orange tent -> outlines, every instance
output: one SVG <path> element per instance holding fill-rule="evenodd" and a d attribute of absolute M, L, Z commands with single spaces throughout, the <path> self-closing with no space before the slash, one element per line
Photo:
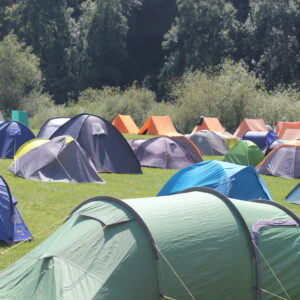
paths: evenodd
<path fill-rule="evenodd" d="M 139 134 L 158 135 L 162 135 L 167 133 L 176 132 L 177 132 L 174 126 L 170 117 L 168 116 L 152 116 L 147 119 L 147 120 L 141 129 L 140 128 Z"/>
<path fill-rule="evenodd" d="M 201 125 L 197 125 L 193 130 L 192 133 L 194 133 L 197 131 L 204 130 L 208 130 L 216 132 L 223 133 L 225 130 L 218 119 L 216 118 L 211 118 L 205 117 Z"/>
<path fill-rule="evenodd" d="M 126 115 L 122 115 L 118 114 L 112 123 L 121 133 L 133 133 L 137 134 L 139 131 L 138 127 L 137 126 L 131 117 L 132 116 Z"/>
<path fill-rule="evenodd" d="M 278 121 L 276 124 L 275 131 L 280 139 L 289 140 L 295 140 L 300 139 L 300 122 L 284 122 Z"/>
<path fill-rule="evenodd" d="M 234 134 L 237 137 L 242 138 L 245 132 L 250 131 L 256 131 L 267 132 L 268 130 L 265 123 L 263 119 L 244 119 L 239 126 Z"/>

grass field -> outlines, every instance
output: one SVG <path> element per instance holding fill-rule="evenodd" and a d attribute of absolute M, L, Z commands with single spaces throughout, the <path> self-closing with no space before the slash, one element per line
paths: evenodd
<path fill-rule="evenodd" d="M 143 168 L 144 175 L 99 174 L 108 184 L 80 184 L 58 183 L 47 183 L 36 181 L 26 180 L 15 176 L 7 170 L 12 160 L 1 160 L 0 161 L 0 173 L 8 183 L 13 194 L 19 202 L 18 206 L 27 224 L 34 236 L 34 240 L 8 247 L 4 246 L 0 247 L 0 269 L 4 269 L 46 238 L 61 225 L 70 212 L 80 203 L 85 200 L 95 196 L 112 196 L 120 199 L 155 196 L 171 176 L 177 172 L 177 170 L 165 170 L 149 168 Z M 300 206 L 285 203 L 283 200 L 286 195 L 296 184 L 300 180 L 295 180 L 273 177 L 263 176 L 275 200 L 290 208 L 300 216 Z M 203 157 L 206 159 L 221 159 L 221 157 Z"/>

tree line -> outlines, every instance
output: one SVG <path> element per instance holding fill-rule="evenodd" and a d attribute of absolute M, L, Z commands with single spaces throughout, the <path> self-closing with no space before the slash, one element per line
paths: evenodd
<path fill-rule="evenodd" d="M 100 89 L 106 86 L 118 86 L 124 89 L 135 81 L 142 82 L 159 95 L 158 100 L 167 98 L 170 82 L 188 72 L 209 70 L 220 65 L 228 58 L 236 62 L 242 61 L 247 68 L 263 81 L 268 90 L 273 90 L 279 87 L 300 89 L 300 0 L 110 0 L 0 0 L 0 41 L 7 41 L 2 54 L 6 51 L 6 56 L 12 57 L 12 53 L 20 51 L 26 52 L 23 63 L 28 69 L 40 68 L 35 73 L 36 81 L 15 70 L 17 76 L 25 82 L 24 93 L 29 92 L 38 80 L 39 87 L 35 88 L 51 95 L 57 104 L 61 104 L 78 100 L 81 92 L 89 88 Z M 7 82 L 8 73 L 2 76 L 2 82 Z M 0 66 L 0 72 L 8 72 L 6 68 Z M 0 96 L 5 98 L 5 92 L 0 92 Z M 32 56 L 33 66 L 28 63 Z M 9 50 L 9 44 L 14 50 Z"/>

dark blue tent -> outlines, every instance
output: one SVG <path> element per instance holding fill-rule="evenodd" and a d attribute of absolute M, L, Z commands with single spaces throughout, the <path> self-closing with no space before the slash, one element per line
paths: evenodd
<path fill-rule="evenodd" d="M 16 206 L 17 202 L 11 193 L 7 184 L 2 176 L 0 174 L 0 241 L 4 241 L 6 244 L 10 244 L 14 242 L 18 242 L 24 240 L 33 238 L 31 234 L 22 217 L 17 207 Z"/>
<path fill-rule="evenodd" d="M 298 183 L 291 191 L 286 197 L 285 200 L 290 203 L 300 204 L 300 183 Z"/>
<path fill-rule="evenodd" d="M 243 140 L 247 140 L 251 141 L 257 145 L 261 150 L 263 150 L 267 147 L 274 142 L 274 140 L 278 139 L 278 138 L 277 134 L 273 131 L 266 132 L 254 131 L 246 131 L 242 139 Z"/>
<path fill-rule="evenodd" d="M 273 200 L 267 187 L 263 181 L 259 176 L 255 168 L 251 166 L 243 166 L 225 162 L 212 160 L 210 161 L 202 162 L 183 169 L 175 174 L 166 184 L 158 194 L 160 196 L 172 194 L 192 187 L 208 187 L 216 190 L 228 197 L 243 200 L 253 200 L 258 199 Z"/>
<path fill-rule="evenodd" d="M 21 146 L 26 142 L 30 140 L 35 138 L 35 136 L 30 129 L 23 124 L 19 122 L 15 121 L 6 121 L 0 125 L 0 158 L 12 158 L 19 148 Z"/>

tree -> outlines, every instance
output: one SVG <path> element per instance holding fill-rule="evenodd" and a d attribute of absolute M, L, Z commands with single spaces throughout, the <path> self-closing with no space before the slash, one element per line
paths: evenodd
<path fill-rule="evenodd" d="M 247 27 L 247 37 L 246 41 L 248 50 L 247 61 L 258 74 L 265 79 L 266 83 L 269 88 L 273 88 L 279 84 L 289 85 L 300 88 L 300 0 L 294 0 L 284 1 L 282 0 L 252 0 L 250 15 L 246 23 Z"/>
<path fill-rule="evenodd" d="M 45 89 L 53 95 L 56 102 L 61 103 L 66 102 L 70 94 L 76 86 L 73 81 L 73 74 L 70 73 L 68 57 L 71 44 L 71 38 L 68 20 L 68 14 L 66 0 L 19 0 L 17 4 L 13 6 L 10 12 L 10 19 L 14 22 L 15 32 L 21 39 L 25 40 L 27 44 L 32 46 L 34 53 L 40 57 L 41 61 L 41 68 L 45 77 Z"/>
<path fill-rule="evenodd" d="M 42 80 L 42 74 L 39 68 L 39 58 L 33 54 L 31 47 L 26 47 L 24 43 L 17 42 L 17 36 L 9 33 L 0 43 L 0 105 L 1 111 L 5 113 L 8 117 L 11 109 L 18 109 L 24 99 L 28 98 L 30 94 L 36 94 L 41 92 L 42 86 L 41 84 Z"/>
<path fill-rule="evenodd" d="M 6 18 L 6 9 L 11 6 L 12 6 L 15 1 L 13 0 L 1 0 L 0 3 L 0 40 L 6 35 L 8 34 L 11 29 L 11 28 L 10 24 Z"/>
<path fill-rule="evenodd" d="M 165 36 L 165 40 L 162 45 L 168 54 L 160 76 L 162 82 L 171 77 L 178 76 L 187 70 L 204 69 L 209 66 L 216 65 L 220 63 L 224 57 L 230 56 L 234 49 L 234 43 L 231 35 L 234 32 L 236 23 L 235 18 L 235 10 L 231 4 L 222 0 L 201 1 L 187 0 L 177 0 L 178 14 L 174 24 Z"/>

